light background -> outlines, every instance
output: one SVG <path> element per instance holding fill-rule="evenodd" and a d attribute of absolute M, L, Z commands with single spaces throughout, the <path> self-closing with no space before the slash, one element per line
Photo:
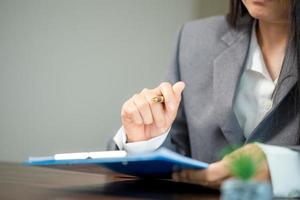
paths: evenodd
<path fill-rule="evenodd" d="M 109 137 L 115 134 L 120 126 L 120 109 L 125 100 L 145 87 L 151 88 L 156 86 L 162 80 L 171 57 L 172 48 L 177 31 L 184 22 L 213 15 L 226 14 L 228 7 L 228 0 L 0 0 L 0 161 L 24 161 L 29 156 L 51 155 L 55 153 L 104 150 Z"/>

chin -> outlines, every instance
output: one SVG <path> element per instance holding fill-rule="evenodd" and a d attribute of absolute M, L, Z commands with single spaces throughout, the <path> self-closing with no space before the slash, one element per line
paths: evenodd
<path fill-rule="evenodd" d="M 261 20 L 267 20 L 268 16 L 269 16 L 267 10 L 265 9 L 249 9 L 249 13 L 253 18 Z"/>

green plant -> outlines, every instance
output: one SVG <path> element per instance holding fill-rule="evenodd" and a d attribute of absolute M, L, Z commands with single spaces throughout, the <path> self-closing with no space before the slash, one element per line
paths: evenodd
<path fill-rule="evenodd" d="M 233 175 L 238 178 L 244 181 L 247 181 L 253 178 L 256 174 L 258 167 L 258 163 L 256 163 L 252 157 L 253 156 L 247 155 L 240 155 L 232 160 L 230 164 L 230 170 Z"/>
<path fill-rule="evenodd" d="M 243 147 L 236 145 L 225 148 L 222 152 L 222 156 L 228 161 L 228 167 L 232 175 L 244 181 L 246 181 L 250 180 L 256 175 L 258 171 L 261 166 L 261 164 L 264 159 L 264 155 L 256 144 L 251 144 L 246 147 L 245 146 Z"/>

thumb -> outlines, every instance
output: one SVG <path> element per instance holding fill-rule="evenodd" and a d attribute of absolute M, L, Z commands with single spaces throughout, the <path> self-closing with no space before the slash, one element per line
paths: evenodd
<path fill-rule="evenodd" d="M 181 95 L 185 87 L 185 83 L 181 81 L 179 82 L 178 82 L 173 85 L 173 89 L 175 94 L 178 99 L 182 98 L 181 97 Z"/>

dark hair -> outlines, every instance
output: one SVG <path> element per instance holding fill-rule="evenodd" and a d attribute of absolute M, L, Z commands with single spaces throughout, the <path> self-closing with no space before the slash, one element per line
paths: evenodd
<path fill-rule="evenodd" d="M 290 0 L 289 4 L 290 8 L 289 21 L 290 26 L 289 29 L 289 40 L 288 38 L 289 43 L 287 48 L 288 48 L 286 52 L 294 52 L 290 55 L 287 53 L 285 56 L 285 61 L 289 63 L 296 63 L 297 68 L 298 80 L 296 87 L 296 99 L 298 99 L 295 104 L 299 104 L 300 90 L 300 34 L 300 0 Z M 238 29 L 239 25 L 245 17 L 252 18 L 243 3 L 242 0 L 230 0 L 230 8 L 229 12 L 227 16 L 227 19 L 231 27 L 235 29 Z M 300 128 L 299 129 L 297 133 L 300 133 Z M 300 127 L 300 119 L 299 122 L 299 128 Z M 295 106 L 298 107 L 298 105 Z"/>
<path fill-rule="evenodd" d="M 299 46 L 300 44 L 300 1 L 298 0 L 290 0 L 290 13 L 289 18 L 290 30 L 289 41 L 293 41 L 290 43 L 293 47 L 297 53 L 297 59 L 299 58 L 300 52 Z M 249 13 L 247 9 L 244 5 L 242 1 L 243 0 L 230 0 L 230 10 L 227 16 L 227 19 L 229 23 L 232 28 L 237 29 L 244 17 L 252 18 Z"/>
<path fill-rule="evenodd" d="M 246 15 L 250 17 L 250 16 L 246 8 L 242 2 L 241 0 L 231 0 L 230 3 L 229 9 L 229 14 L 227 15 L 227 19 L 232 28 L 237 28 L 238 26 L 238 25 L 242 19 L 242 18 L 246 16 Z"/>

